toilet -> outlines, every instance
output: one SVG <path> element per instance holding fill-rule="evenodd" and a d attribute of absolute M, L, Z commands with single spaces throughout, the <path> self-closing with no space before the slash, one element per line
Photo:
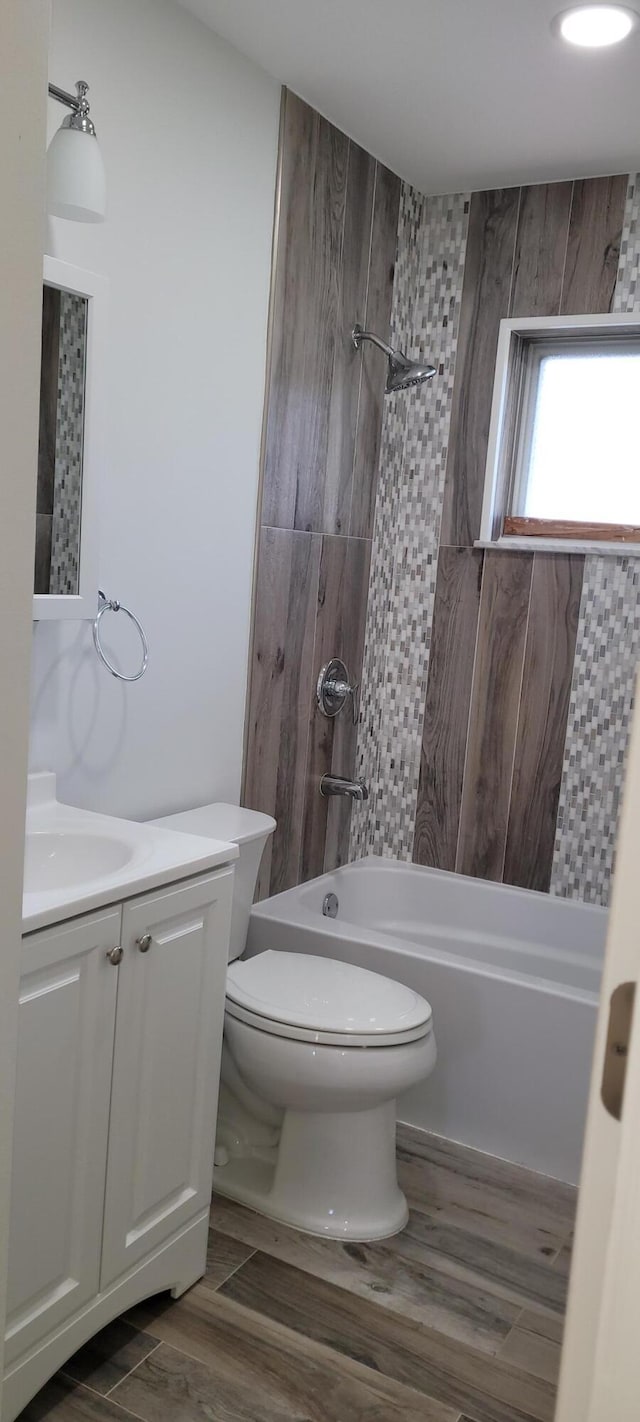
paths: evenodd
<path fill-rule="evenodd" d="M 396 1234 L 408 1221 L 408 1207 L 397 1181 L 395 1145 L 397 1096 L 430 1074 L 437 1058 L 430 1004 L 411 989 L 381 975 L 338 960 L 271 950 L 243 960 L 250 914 L 261 858 L 276 821 L 264 814 L 220 803 L 154 820 L 159 826 L 234 842 L 240 848 L 235 873 L 219 1109 L 216 1136 L 214 1190 L 280 1222 L 316 1235 L 347 1240 L 373 1240 Z"/>

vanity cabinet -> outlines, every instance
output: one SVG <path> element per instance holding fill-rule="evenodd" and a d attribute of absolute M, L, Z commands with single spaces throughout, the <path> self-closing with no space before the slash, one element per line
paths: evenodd
<path fill-rule="evenodd" d="M 223 1026 L 233 870 L 229 866 L 25 937 L 19 1015 L 5 1366 L 5 1417 L 10 1422 L 53 1371 L 83 1342 L 117 1314 L 148 1294 L 171 1288 L 177 1295 L 204 1272 Z"/>
<path fill-rule="evenodd" d="M 103 1288 L 159 1245 L 172 1232 L 210 1204 L 222 1026 L 219 1009 L 215 1016 L 216 1031 L 211 1030 L 212 1004 L 216 999 L 224 1014 L 227 959 L 227 903 L 222 896 L 212 900 L 210 883 L 168 889 L 124 905 L 122 929 L 122 959 L 116 1021 L 109 1154 L 107 1170 L 101 1284 Z"/>
<path fill-rule="evenodd" d="M 110 910 L 32 935 L 23 944 L 24 968 L 20 983 L 5 1359 L 7 1365 L 97 1294 L 100 1281 L 102 1228 L 118 974 L 108 961 L 107 952 L 119 943 L 121 912 Z"/>

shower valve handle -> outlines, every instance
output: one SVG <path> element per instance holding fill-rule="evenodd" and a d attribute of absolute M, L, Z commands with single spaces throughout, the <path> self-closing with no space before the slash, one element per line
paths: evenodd
<path fill-rule="evenodd" d="M 322 714 L 330 719 L 337 716 L 343 709 L 348 699 L 351 698 L 353 723 L 357 725 L 358 715 L 358 696 L 359 684 L 351 681 L 350 675 L 344 662 L 338 658 L 333 658 L 322 667 L 318 677 L 316 695 L 317 705 Z"/>

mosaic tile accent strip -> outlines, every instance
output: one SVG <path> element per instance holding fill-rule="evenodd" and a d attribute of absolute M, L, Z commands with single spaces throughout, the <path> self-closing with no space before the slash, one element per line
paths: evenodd
<path fill-rule="evenodd" d="M 640 559 L 591 556 L 586 560 L 558 814 L 550 892 L 608 906 L 615 855 L 621 792 L 625 772 L 636 674 L 640 660 Z M 613 310 L 617 313 L 640 313 L 640 173 L 629 178 Z"/>
<path fill-rule="evenodd" d="M 82 488 L 86 347 L 86 298 L 63 291 L 60 306 L 60 329 L 52 539 L 49 592 L 53 594 L 74 594 L 78 593 Z"/>
<path fill-rule="evenodd" d="M 640 659 L 640 559 L 633 557 L 599 557 L 595 555 L 586 559 L 554 854 L 550 892 L 565 897 L 572 897 L 607 906 L 614 859 L 621 793 L 626 763 L 636 673 Z"/>
<path fill-rule="evenodd" d="M 420 765 L 420 753 L 455 364 L 470 200 L 466 195 L 426 198 L 405 184 L 401 194 L 391 327 L 393 341 L 413 358 L 431 360 L 439 372 L 433 381 L 386 399 L 381 446 L 379 484 L 368 604 L 356 773 L 368 782 L 370 801 L 352 811 L 350 857 L 371 852 L 405 860 L 411 860 Z"/>
<path fill-rule="evenodd" d="M 640 313 L 640 174 L 630 176 L 627 196 L 620 251 L 619 263 L 613 308 L 616 313 Z"/>

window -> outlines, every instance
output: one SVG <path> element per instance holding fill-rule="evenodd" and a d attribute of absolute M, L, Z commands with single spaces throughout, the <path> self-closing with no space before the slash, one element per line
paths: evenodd
<path fill-rule="evenodd" d="M 629 317 L 579 317 L 502 322 L 498 353 L 481 541 L 504 544 L 525 538 L 557 543 L 588 543 L 637 544 L 640 552 L 640 441 L 637 434 L 640 411 L 640 323 Z"/>

